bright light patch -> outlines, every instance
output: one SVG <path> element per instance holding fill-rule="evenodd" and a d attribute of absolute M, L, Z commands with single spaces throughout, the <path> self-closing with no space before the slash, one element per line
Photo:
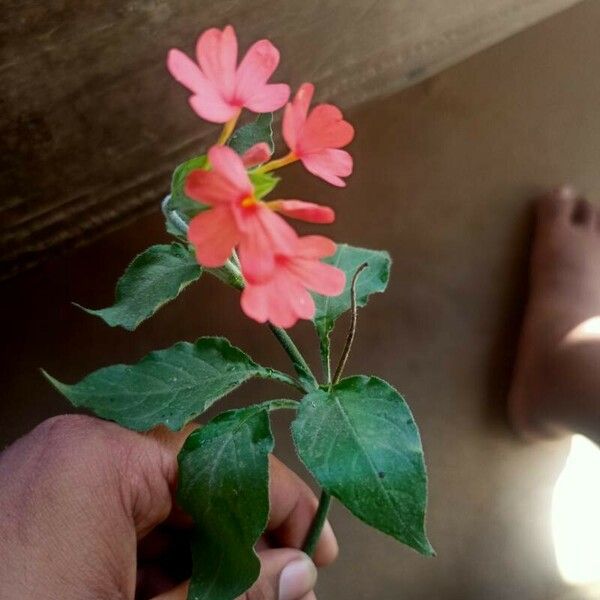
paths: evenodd
<path fill-rule="evenodd" d="M 600 449 L 588 439 L 576 434 L 572 439 L 571 450 L 564 469 L 558 479 L 553 493 L 552 522 L 556 556 L 559 569 L 564 580 L 569 583 L 579 585 L 600 583 Z"/>
<path fill-rule="evenodd" d="M 600 339 L 600 316 L 595 316 L 584 321 L 571 330 L 565 337 L 562 344 L 573 344 L 592 341 L 596 341 Z"/>

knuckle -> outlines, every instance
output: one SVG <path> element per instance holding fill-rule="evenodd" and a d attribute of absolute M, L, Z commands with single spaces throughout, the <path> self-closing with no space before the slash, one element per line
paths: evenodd
<path fill-rule="evenodd" d="M 32 432 L 33 442 L 49 464 L 60 465 L 69 465 L 69 471 L 88 471 L 92 465 L 97 469 L 110 463 L 119 447 L 123 445 L 121 436 L 115 433 L 121 430 L 116 425 L 104 422 L 95 418 L 83 415 L 62 415 L 46 420 Z"/>
<path fill-rule="evenodd" d="M 93 426 L 95 419 L 81 415 L 60 415 L 46 420 L 36 427 L 32 433 L 35 440 L 46 451 L 52 451 L 59 450 L 67 446 L 77 445 L 84 439 L 85 435 Z"/>

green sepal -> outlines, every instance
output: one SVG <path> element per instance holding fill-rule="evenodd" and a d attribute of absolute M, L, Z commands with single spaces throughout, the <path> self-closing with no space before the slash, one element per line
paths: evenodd
<path fill-rule="evenodd" d="M 377 377 L 355 376 L 341 381 L 330 390 L 322 389 L 312 392 L 303 398 L 296 418 L 292 425 L 293 438 L 299 457 L 323 489 L 340 500 L 353 514 L 368 524 L 426 555 L 433 555 L 434 551 L 427 539 L 424 526 L 427 497 L 427 478 L 420 436 L 411 412 L 401 395 L 389 384 Z"/>
<path fill-rule="evenodd" d="M 269 422 L 268 405 L 257 405 L 220 414 L 205 426 L 194 431 L 188 438 L 179 454 L 179 476 L 177 494 L 178 505 L 194 519 L 195 529 L 192 539 L 193 570 L 187 600 L 234 600 L 253 585 L 260 572 L 260 562 L 253 547 L 266 528 L 269 512 L 269 456 L 274 444 Z"/>
<path fill-rule="evenodd" d="M 152 352 L 135 365 L 119 364 L 99 369 L 73 385 L 65 384 L 44 373 L 49 380 L 74 406 L 86 408 L 102 418 L 114 421 L 127 428 L 140 431 L 145 431 L 162 424 L 173 430 L 178 430 L 205 411 L 215 402 L 252 377 L 273 379 L 294 385 L 293 380 L 275 370 L 258 365 L 244 352 L 230 344 L 226 339 L 217 337 L 202 337 L 194 343 L 180 342 L 167 349 Z"/>
<path fill-rule="evenodd" d="M 254 187 L 254 194 L 258 199 L 262 199 L 267 195 L 277 186 L 281 179 L 282 178 L 276 176 L 271 173 L 263 173 L 255 171 L 250 171 L 248 174 L 251 181 Z"/>
<path fill-rule="evenodd" d="M 119 326 L 131 331 L 135 329 L 165 304 L 178 296 L 181 291 L 191 283 L 201 277 L 202 269 L 198 264 L 193 253 L 189 248 L 178 243 L 152 246 L 137 256 L 129 265 L 117 283 L 115 293 L 115 300 L 112 306 L 100 309 L 91 309 L 75 304 L 88 313 L 99 317 L 112 327 Z"/>

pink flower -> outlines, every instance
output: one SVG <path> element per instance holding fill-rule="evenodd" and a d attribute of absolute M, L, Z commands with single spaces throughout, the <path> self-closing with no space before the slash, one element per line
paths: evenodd
<path fill-rule="evenodd" d="M 335 212 L 329 207 L 299 200 L 274 200 L 266 203 L 268 207 L 288 217 L 313 223 L 328 224 L 332 223 L 335 219 Z"/>
<path fill-rule="evenodd" d="M 275 326 L 287 328 L 291 327 L 300 319 L 311 319 L 315 312 L 315 304 L 309 290 L 327 296 L 338 296 L 345 288 L 345 273 L 339 269 L 319 260 L 324 257 L 334 255 L 337 246 L 329 239 L 321 236 L 306 236 L 297 239 L 295 251 L 287 255 L 276 255 L 274 272 L 267 281 L 257 284 L 248 283 L 242 292 L 241 305 L 246 315 L 261 323 L 269 321 Z M 244 271 L 244 261 L 241 267 Z"/>
<path fill-rule="evenodd" d="M 300 160 L 308 171 L 334 185 L 342 187 L 346 184 L 341 178 L 351 174 L 353 165 L 352 158 L 348 152 L 339 149 L 350 143 L 354 135 L 354 130 L 351 124 L 344 120 L 341 111 L 336 106 L 329 104 L 316 105 L 308 115 L 308 110 L 314 91 L 314 85 L 305 82 L 299 89 L 294 99 L 286 107 L 283 120 L 283 136 L 293 155 Z"/>
<path fill-rule="evenodd" d="M 296 250 L 297 234 L 276 212 L 284 212 L 287 206 L 294 217 L 309 221 L 321 218 L 332 209 L 296 200 L 289 201 L 283 200 L 276 201 L 273 206 L 254 197 L 254 189 L 240 157 L 230 147 L 217 145 L 209 149 L 208 156 L 211 170 L 199 169 L 191 172 L 186 179 L 185 192 L 189 197 L 211 207 L 193 218 L 189 224 L 188 239 L 195 248 L 198 262 L 207 267 L 218 267 L 224 265 L 235 247 L 239 245 L 240 259 L 245 263 L 245 274 L 248 280 L 256 283 L 268 279 L 275 267 L 275 254 L 286 255 Z"/>
<path fill-rule="evenodd" d="M 237 39 L 233 27 L 228 25 L 222 31 L 215 28 L 207 29 L 198 39 L 196 48 L 197 64 L 178 49 L 170 49 L 167 60 L 167 66 L 173 77 L 192 92 L 189 102 L 194 111 L 201 117 L 214 123 L 224 123 L 237 116 L 243 107 L 257 113 L 271 112 L 280 108 L 287 102 L 290 93 L 289 86 L 285 84 L 267 84 L 268 80 L 275 70 L 279 62 L 279 51 L 267 40 L 260 40 L 252 45 L 238 66 L 237 61 Z"/>
<path fill-rule="evenodd" d="M 246 168 L 250 168 L 265 162 L 271 157 L 271 150 L 268 144 L 264 142 L 260 142 L 255 144 L 243 153 L 241 157 L 243 163 Z"/>

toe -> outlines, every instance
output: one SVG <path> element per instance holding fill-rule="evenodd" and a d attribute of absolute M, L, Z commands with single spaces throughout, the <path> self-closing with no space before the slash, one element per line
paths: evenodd
<path fill-rule="evenodd" d="M 542 222 L 553 223 L 556 221 L 563 221 L 568 223 L 571 219 L 578 195 L 575 189 L 568 185 L 563 185 L 550 191 L 538 200 L 537 209 L 538 219 Z"/>
<path fill-rule="evenodd" d="M 593 206 L 586 198 L 578 198 L 575 203 L 571 216 L 571 221 L 574 225 L 587 228 L 591 227 L 594 221 L 595 213 Z"/>
<path fill-rule="evenodd" d="M 597 232 L 600 233 L 600 206 L 596 206 L 594 210 L 594 227 Z"/>

